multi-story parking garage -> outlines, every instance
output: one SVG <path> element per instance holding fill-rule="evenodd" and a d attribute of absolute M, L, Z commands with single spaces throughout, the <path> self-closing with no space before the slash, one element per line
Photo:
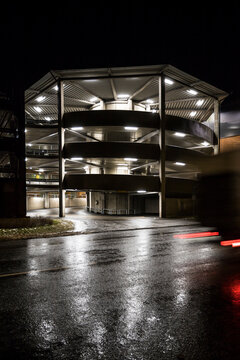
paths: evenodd
<path fill-rule="evenodd" d="M 28 209 L 59 206 L 59 216 L 64 216 L 66 206 L 86 206 L 90 211 L 108 214 L 126 214 L 159 213 L 161 217 L 191 214 L 193 207 L 194 190 L 199 172 L 199 160 L 219 152 L 219 108 L 227 93 L 208 84 L 169 65 L 154 66 L 79 70 L 51 71 L 26 91 L 25 96 L 26 126 L 26 154 Z M 214 123 L 214 129 L 210 128 L 211 119 Z"/>

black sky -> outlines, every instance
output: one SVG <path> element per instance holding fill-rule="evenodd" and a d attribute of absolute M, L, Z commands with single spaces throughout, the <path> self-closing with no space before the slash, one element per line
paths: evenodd
<path fill-rule="evenodd" d="M 239 54 L 240 35 L 239 26 L 240 6 L 237 1 L 231 2 L 231 6 L 215 5 L 214 9 L 207 7 L 202 3 L 194 2 L 190 5 L 176 7 L 172 2 L 169 6 L 151 7 L 122 3 L 115 7 L 82 7 L 81 2 L 69 1 L 63 4 L 59 2 L 57 6 L 53 9 L 37 3 L 23 7 L 21 2 L 12 3 L 3 9 L 0 27 L 2 36 L 1 47 L 0 89 L 4 90 L 18 86 L 26 88 L 51 69 L 146 65 L 169 63 L 232 94 L 225 105 L 240 108 L 240 77 Z"/>

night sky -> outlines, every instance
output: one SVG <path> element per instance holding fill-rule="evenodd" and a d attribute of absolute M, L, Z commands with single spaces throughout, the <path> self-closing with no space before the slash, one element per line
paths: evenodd
<path fill-rule="evenodd" d="M 214 9 L 205 6 L 204 3 L 194 2 L 189 6 L 176 6 L 171 1 L 171 6 L 148 7 L 143 5 L 133 6 L 128 3 L 122 3 L 115 7 L 81 7 L 81 2 L 68 1 L 63 5 L 59 2 L 55 8 L 51 9 L 42 3 L 31 2 L 34 5 L 22 7 L 22 2 L 13 2 L 1 11 L 1 47 L 0 90 L 9 91 L 13 88 L 26 88 L 36 81 L 47 72 L 52 69 L 59 69 L 145 65 L 150 65 L 167 63 L 210 83 L 231 94 L 224 106 L 231 109 L 240 107 L 240 78 L 239 53 L 240 35 L 239 26 L 240 6 L 237 1 L 231 3 L 231 7 L 216 5 Z"/>

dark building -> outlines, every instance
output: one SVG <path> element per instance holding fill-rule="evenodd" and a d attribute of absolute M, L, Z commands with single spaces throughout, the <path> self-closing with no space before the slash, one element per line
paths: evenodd
<path fill-rule="evenodd" d="M 0 94 L 0 205 L 0 217 L 24 217 L 26 214 L 26 205 L 25 162 L 25 150 L 24 127 L 24 118 L 20 119 L 20 112 L 18 112 L 18 108 L 14 102 L 4 94 Z"/>
<path fill-rule="evenodd" d="M 188 215 L 192 213 L 194 188 L 200 171 L 199 163 L 204 157 L 219 153 L 219 108 L 227 93 L 169 65 L 158 66 L 51 71 L 25 91 L 26 132 L 27 202 L 28 209 L 59 206 L 59 216 L 64 216 L 65 206 L 86 206 L 91 212 L 110 214 L 130 214 L 159 213 L 160 217 L 171 216 Z"/>

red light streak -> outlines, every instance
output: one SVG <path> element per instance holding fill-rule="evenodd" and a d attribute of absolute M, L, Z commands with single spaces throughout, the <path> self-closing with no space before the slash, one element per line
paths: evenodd
<path fill-rule="evenodd" d="M 206 237 L 215 236 L 219 236 L 219 232 L 203 232 L 199 233 L 194 233 L 184 234 L 180 234 L 174 235 L 174 238 L 180 239 L 197 238 Z"/>
<path fill-rule="evenodd" d="M 232 247 L 240 247 L 240 240 L 239 242 L 234 243 L 233 242 Z"/>
<path fill-rule="evenodd" d="M 220 244 L 222 246 L 230 246 L 232 245 L 234 247 L 240 246 L 240 239 L 234 239 L 236 240 L 231 240 L 221 241 Z"/>

